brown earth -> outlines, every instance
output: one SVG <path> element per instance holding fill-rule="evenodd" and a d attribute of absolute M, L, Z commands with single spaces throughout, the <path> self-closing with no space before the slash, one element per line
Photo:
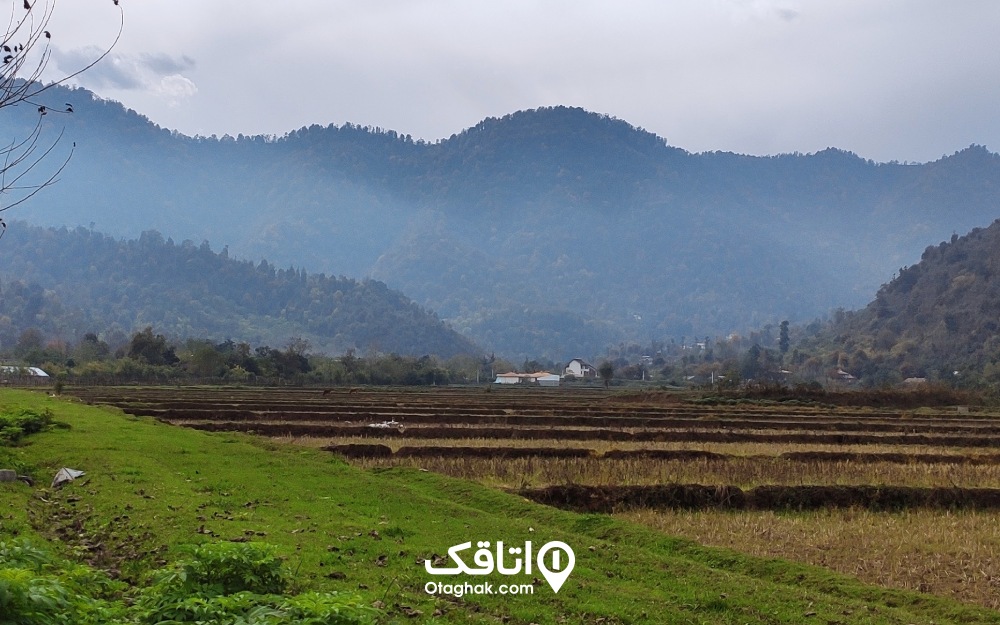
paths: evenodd
<path fill-rule="evenodd" d="M 877 511 L 898 511 L 912 508 L 994 510 L 1000 509 L 1000 489 L 927 488 L 892 486 L 759 486 L 745 491 L 735 486 L 705 486 L 694 483 L 650 486 L 603 486 L 555 485 L 543 488 L 518 490 L 518 494 L 536 502 L 581 512 L 610 513 L 639 508 L 662 509 L 703 509 L 800 511 L 833 508 L 856 508 Z"/>

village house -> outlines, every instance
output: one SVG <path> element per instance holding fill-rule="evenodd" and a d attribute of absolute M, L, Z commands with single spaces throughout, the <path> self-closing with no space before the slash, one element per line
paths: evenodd
<path fill-rule="evenodd" d="M 572 376 L 576 378 L 596 378 L 598 375 L 597 369 L 592 365 L 579 358 L 577 358 L 570 361 L 564 369 L 564 376 Z"/>
<path fill-rule="evenodd" d="M 844 371 L 841 367 L 837 369 L 836 376 L 834 379 L 844 384 L 853 384 L 857 382 L 857 378 L 848 372 Z"/>

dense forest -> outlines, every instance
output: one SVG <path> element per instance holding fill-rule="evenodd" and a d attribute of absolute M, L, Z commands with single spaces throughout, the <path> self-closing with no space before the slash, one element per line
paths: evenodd
<path fill-rule="evenodd" d="M 375 278 L 402 292 L 490 350 L 517 358 L 543 356 L 557 360 L 603 352 L 609 343 L 743 332 L 785 319 L 802 322 L 836 309 L 864 306 L 898 266 L 916 263 L 926 245 L 992 222 L 1000 205 L 1000 157 L 977 145 L 927 164 L 876 163 L 839 150 L 761 157 L 722 153 L 690 153 L 620 119 L 567 107 L 537 109 L 489 119 L 441 141 L 426 143 L 392 130 L 348 124 L 304 127 L 281 136 L 187 137 L 156 126 L 142 116 L 83 90 L 52 89 L 54 103 L 73 102 L 75 114 L 48 123 L 46 132 L 65 131 L 64 144 L 77 143 L 75 156 L 59 182 L 15 215 L 37 224 L 85 228 L 131 239 L 152 228 L 175 240 L 211 241 L 237 259 L 260 260 L 336 275 Z"/>
<path fill-rule="evenodd" d="M 135 240 L 119 240 L 84 229 L 45 229 L 14 222 L 3 242 L 9 263 L 0 273 L 0 354 L 10 362 L 39 365 L 67 380 L 103 381 L 216 379 L 240 382 L 286 380 L 324 384 L 428 384 L 486 382 L 501 370 L 561 370 L 566 361 L 491 358 L 420 307 L 375 280 L 358 281 L 228 258 L 228 251 L 214 252 L 207 243 L 174 242 L 151 230 Z M 856 311 L 837 310 L 828 322 L 768 324 L 745 335 L 679 337 L 679 341 L 615 342 L 610 328 L 590 328 L 609 340 L 598 362 L 613 365 L 615 380 L 677 385 L 738 385 L 749 383 L 894 385 L 911 378 L 967 387 L 1000 382 L 1000 220 L 927 248 L 918 264 L 901 268 L 867 307 Z M 514 308 L 504 311 L 516 332 L 574 340 L 578 337 L 554 335 L 533 320 L 548 313 Z M 571 333 L 589 322 L 559 318 L 546 321 Z"/>
<path fill-rule="evenodd" d="M 917 264 L 901 268 L 896 276 L 881 288 L 872 302 L 861 311 L 840 313 L 833 322 L 802 343 L 803 349 L 822 356 L 828 364 L 837 366 L 870 383 L 896 382 L 908 378 L 924 378 L 952 384 L 1000 383 L 1000 223 L 1000 219 L 991 225 L 928 247 Z"/>
<path fill-rule="evenodd" d="M 151 230 L 135 240 L 117 240 L 81 227 L 74 229 L 45 229 L 12 222 L 2 243 L 5 262 L 0 271 L 0 350 L 16 343 L 26 329 L 36 329 L 46 340 L 77 341 L 89 333 L 126 335 L 150 325 L 171 337 L 245 341 L 257 345 L 284 345 L 294 339 L 307 340 L 316 352 L 342 353 L 350 349 L 418 356 L 432 354 L 444 357 L 479 353 L 479 349 L 432 314 L 379 281 L 335 277 L 294 268 L 280 269 L 263 260 L 257 263 L 229 258 L 227 249 L 215 253 L 207 243 L 175 242 Z"/>

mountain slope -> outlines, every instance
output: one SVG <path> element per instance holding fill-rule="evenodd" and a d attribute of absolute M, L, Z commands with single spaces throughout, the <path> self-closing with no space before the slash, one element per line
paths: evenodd
<path fill-rule="evenodd" d="M 564 358 L 601 352 L 608 341 L 730 333 L 785 319 L 807 320 L 836 308 L 862 306 L 897 267 L 914 262 L 927 243 L 989 223 L 1000 214 L 1000 157 L 976 146 L 924 165 L 878 164 L 832 148 L 815 154 L 756 157 L 723 153 L 691 154 L 619 119 L 562 106 L 492 118 L 443 141 L 429 144 L 392 131 L 351 125 L 303 128 L 281 137 L 190 138 L 155 127 L 142 117 L 82 90 L 58 90 L 50 97 L 75 103 L 76 113 L 66 121 L 66 137 L 77 142 L 77 154 L 60 182 L 19 215 L 36 223 L 93 227 L 117 236 L 135 236 L 151 227 L 175 239 L 211 240 L 239 258 L 261 258 L 330 273 L 378 278 L 464 329 L 490 349 L 513 356 Z M 539 332 L 519 332 L 506 313 L 512 310 L 534 312 Z"/>
<path fill-rule="evenodd" d="M 1000 219 L 986 228 L 976 228 L 966 235 L 926 248 L 919 263 L 902 269 L 894 279 L 880 289 L 875 298 L 865 309 L 846 315 L 821 335 L 816 345 L 843 353 L 843 363 L 853 373 L 870 381 L 922 377 L 951 381 L 976 380 L 1000 383 L 1000 225 Z"/>
<path fill-rule="evenodd" d="M 79 339 L 85 333 L 119 329 L 129 333 L 151 324 L 157 331 L 180 337 L 245 340 L 253 344 L 282 345 L 297 337 L 308 339 L 316 350 L 335 353 L 354 348 L 413 355 L 434 354 L 442 356 L 479 352 L 478 348 L 419 306 L 379 282 L 311 274 L 293 268 L 282 270 L 262 261 L 258 264 L 228 258 L 228 249 L 216 254 L 206 243 L 196 246 L 188 240 L 179 245 L 151 230 L 136 240 L 118 240 L 83 229 L 42 229 L 15 222 L 3 242 L 4 266 L 0 271 L 3 302 L 0 308 L 0 345 L 11 345 L 26 327 L 35 327 L 61 339 Z M 24 286 L 22 282 L 32 282 L 44 286 Z"/>

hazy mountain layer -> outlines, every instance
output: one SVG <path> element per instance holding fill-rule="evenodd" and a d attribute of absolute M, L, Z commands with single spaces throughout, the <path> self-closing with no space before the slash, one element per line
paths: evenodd
<path fill-rule="evenodd" d="M 1000 157 L 977 146 L 924 165 L 878 164 L 832 148 L 816 154 L 755 157 L 721 153 L 690 154 L 620 120 L 571 108 L 539 109 L 490 120 L 433 145 L 394 132 L 353 126 L 303 128 L 282 137 L 189 138 L 162 129 L 115 103 L 93 99 L 89 92 L 58 89 L 48 95 L 55 103 L 74 102 L 76 112 L 65 119 L 65 140 L 77 141 L 76 155 L 60 182 L 17 214 L 36 223 L 90 226 L 117 236 L 133 236 L 152 228 L 176 239 L 208 240 L 239 258 L 260 259 L 340 275 L 376 277 L 431 309 L 488 348 L 512 356 L 547 356 L 557 359 L 600 353 L 608 342 L 722 334 L 784 320 L 807 320 L 837 307 L 860 307 L 900 266 L 915 262 L 926 245 L 992 222 L 1000 213 Z"/>

